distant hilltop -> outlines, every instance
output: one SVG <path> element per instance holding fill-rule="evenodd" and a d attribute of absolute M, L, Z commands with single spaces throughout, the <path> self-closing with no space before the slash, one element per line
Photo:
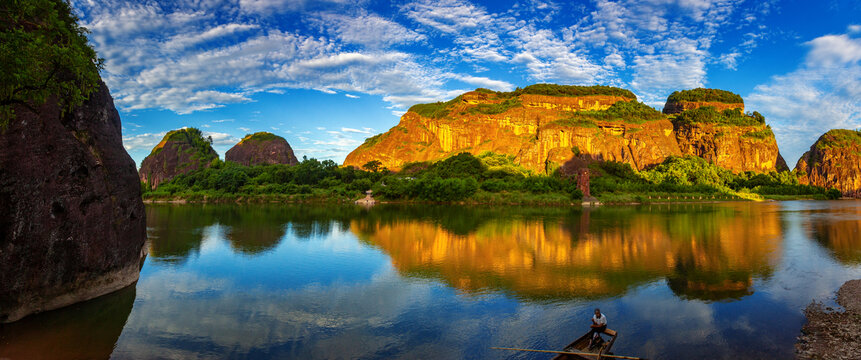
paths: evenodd
<path fill-rule="evenodd" d="M 666 107 L 660 112 L 638 101 L 633 92 L 621 88 L 606 86 L 575 86 L 548 84 L 535 84 L 509 92 L 498 92 L 480 88 L 463 94 L 447 102 L 414 105 L 401 119 L 400 123 L 387 132 L 370 138 L 347 156 L 344 165 L 360 167 L 370 161 L 379 161 L 381 166 L 395 171 L 412 162 L 437 161 L 462 152 L 468 152 L 476 155 L 486 152 L 511 155 L 516 163 L 537 173 L 551 173 L 557 169 L 570 170 L 597 161 L 615 161 L 629 164 L 636 169 L 643 169 L 660 163 L 669 156 L 695 155 L 735 172 L 749 171 L 764 172 L 788 170 L 776 144 L 773 132 L 759 113 L 745 113 L 743 100 L 739 95 L 718 89 L 697 89 L 674 92 L 668 99 Z"/>

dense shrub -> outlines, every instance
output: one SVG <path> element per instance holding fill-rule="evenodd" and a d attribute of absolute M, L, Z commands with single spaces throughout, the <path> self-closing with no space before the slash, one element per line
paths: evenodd
<path fill-rule="evenodd" d="M 743 103 L 743 98 L 739 95 L 725 90 L 704 88 L 696 88 L 696 89 L 677 91 L 673 92 L 668 98 L 668 101 L 673 101 L 678 102 L 682 101 L 697 102 L 710 102 L 733 103 Z"/>
<path fill-rule="evenodd" d="M 733 109 L 729 109 L 719 112 L 713 107 L 708 106 L 685 111 L 677 115 L 672 121 L 677 124 L 685 124 L 708 123 L 733 126 L 755 126 L 764 124 L 764 118 L 757 113 L 753 114 L 745 114 Z"/>

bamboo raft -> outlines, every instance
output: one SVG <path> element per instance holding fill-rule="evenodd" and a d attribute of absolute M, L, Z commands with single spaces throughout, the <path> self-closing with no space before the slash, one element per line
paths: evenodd
<path fill-rule="evenodd" d="M 603 333 L 611 337 L 609 341 L 605 341 L 599 335 L 597 342 L 590 349 L 589 344 L 590 341 L 588 332 L 572 342 L 562 350 L 568 354 L 560 353 L 552 359 L 554 360 L 589 360 L 600 359 L 604 357 L 611 358 L 610 356 L 601 356 L 604 355 L 612 355 L 610 351 L 618 335 L 616 331 L 609 329 L 605 329 Z M 572 353 L 580 353 L 583 355 L 576 355 Z"/>
<path fill-rule="evenodd" d="M 589 347 L 589 338 L 590 334 L 588 332 L 572 342 L 561 351 L 499 347 L 491 347 L 492 349 L 535 352 L 548 353 L 557 354 L 552 360 L 579 360 L 612 359 L 645 360 L 640 358 L 628 356 L 614 355 L 610 351 L 618 335 L 614 330 L 607 329 L 602 333 L 611 336 L 610 341 L 605 341 L 601 338 L 591 347 Z"/>

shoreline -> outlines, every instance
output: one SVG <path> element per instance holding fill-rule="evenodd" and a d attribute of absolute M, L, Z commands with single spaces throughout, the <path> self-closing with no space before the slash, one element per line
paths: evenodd
<path fill-rule="evenodd" d="M 468 200 L 444 202 L 421 200 L 385 200 L 375 199 L 377 204 L 417 204 L 483 205 L 518 206 L 580 206 L 585 207 L 608 206 L 670 205 L 689 204 L 710 204 L 740 202 L 764 202 L 814 200 L 826 200 L 812 197 L 799 197 L 772 199 L 767 198 L 754 200 L 741 198 L 717 199 L 691 198 L 667 199 L 663 201 L 620 201 L 594 202 L 571 200 L 565 201 L 555 200 L 545 201 L 538 199 L 522 201 L 512 198 L 510 202 L 503 199 L 499 201 Z M 146 204 L 225 204 L 229 203 L 242 204 L 262 204 L 266 203 L 285 204 L 353 204 L 361 198 L 353 199 L 326 197 L 298 197 L 286 195 L 225 195 L 212 198 L 205 196 L 182 196 L 170 198 L 145 198 L 141 200 Z M 854 200 L 850 198 L 842 198 L 839 200 Z"/>
<path fill-rule="evenodd" d="M 844 309 L 841 311 L 824 306 L 821 302 L 813 301 L 804 311 L 807 321 L 803 326 L 795 345 L 797 357 L 803 359 L 861 359 L 861 279 L 846 281 L 837 292 L 836 301 Z"/>

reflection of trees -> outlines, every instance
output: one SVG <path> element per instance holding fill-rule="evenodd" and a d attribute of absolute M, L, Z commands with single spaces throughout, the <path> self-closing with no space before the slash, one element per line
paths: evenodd
<path fill-rule="evenodd" d="M 285 219 L 279 208 L 270 206 L 231 206 L 227 207 L 217 207 L 216 212 L 219 223 L 227 227 L 224 234 L 235 250 L 251 255 L 260 253 L 275 247 L 285 234 Z"/>
<path fill-rule="evenodd" d="M 351 220 L 363 214 L 363 209 L 351 206 L 291 205 L 259 204 L 242 205 L 232 204 L 209 204 L 205 205 L 148 205 L 146 209 L 150 243 L 150 257 L 157 262 L 176 263 L 184 261 L 189 255 L 198 252 L 203 239 L 203 232 L 206 227 L 218 224 L 225 225 L 225 237 L 237 251 L 252 255 L 274 248 L 284 236 L 288 228 L 297 238 L 304 239 L 326 235 L 336 228 L 347 232 Z"/>
<path fill-rule="evenodd" d="M 212 225 L 216 222 L 215 215 L 211 208 L 205 206 L 189 205 L 178 206 L 166 205 L 147 205 L 146 210 L 150 246 L 149 253 L 153 261 L 172 263 L 182 262 L 193 252 L 198 252 L 203 236 L 202 232 L 205 227 Z"/>
<path fill-rule="evenodd" d="M 437 278 L 467 293 L 493 290 L 510 292 L 518 296 L 534 299 L 615 296 L 634 286 L 661 278 L 668 278 L 672 289 L 681 296 L 709 300 L 736 298 L 750 293 L 753 276 L 768 275 L 778 252 L 781 230 L 777 213 L 768 205 L 738 204 L 700 205 L 634 208 L 604 208 L 593 210 L 551 210 L 556 216 L 542 217 L 537 214 L 519 214 L 516 209 L 501 215 L 488 210 L 463 207 L 451 208 L 448 212 L 455 218 L 472 218 L 474 230 L 461 233 L 444 228 L 440 219 L 432 220 L 422 216 L 412 219 L 401 216 L 396 222 L 368 217 L 355 220 L 351 226 L 362 240 L 385 251 L 399 271 L 408 276 Z"/>
<path fill-rule="evenodd" d="M 818 242 L 830 250 L 834 257 L 842 263 L 849 265 L 854 265 L 861 264 L 861 207 L 842 207 L 827 210 L 827 216 L 820 216 L 826 214 L 814 214 L 823 211 L 809 211 L 813 215 L 821 215 L 819 216 L 808 216 L 811 222 L 811 228 L 813 237 Z"/>
<path fill-rule="evenodd" d="M 88 301 L 60 309 L 30 316 L 16 322 L 0 326 L 0 358 L 19 359 L 48 359 L 60 357 L 75 359 L 105 359 L 109 358 L 131 312 L 135 298 L 135 284 L 113 293 Z"/>

